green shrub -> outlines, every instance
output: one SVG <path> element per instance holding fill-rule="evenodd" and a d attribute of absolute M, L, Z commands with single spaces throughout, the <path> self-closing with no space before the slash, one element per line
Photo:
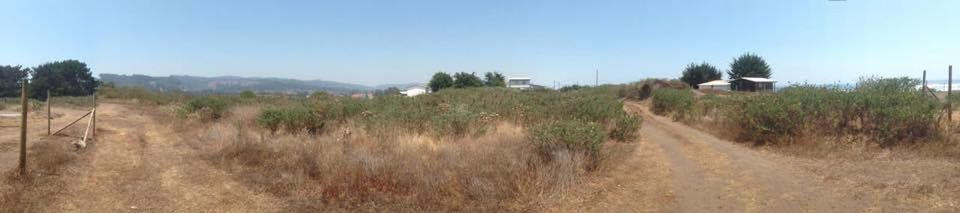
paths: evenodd
<path fill-rule="evenodd" d="M 914 87 L 919 81 L 905 78 L 869 78 L 861 80 L 854 90 L 801 85 L 788 87 L 776 93 L 763 95 L 734 97 L 725 102 L 724 119 L 739 130 L 737 134 L 740 140 L 761 143 L 788 141 L 802 136 L 825 135 L 839 136 L 857 134 L 866 136 L 868 140 L 887 146 L 903 142 L 910 142 L 938 136 L 938 126 L 941 104 L 935 99 Z"/>
<path fill-rule="evenodd" d="M 185 118 L 191 115 L 197 115 L 202 120 L 215 120 L 221 118 L 228 112 L 229 104 L 223 97 L 209 96 L 200 96 L 192 99 L 183 105 L 178 109 L 178 113 L 181 117 Z"/>
<path fill-rule="evenodd" d="M 610 132 L 610 138 L 622 142 L 630 142 L 634 140 L 639 136 L 638 132 L 643 120 L 640 117 L 632 115 L 624 115 L 617 119 L 614 126 Z"/>
<path fill-rule="evenodd" d="M 326 123 L 323 118 L 322 114 L 316 110 L 307 106 L 299 105 L 291 105 L 283 107 L 268 107 L 262 110 L 257 117 L 257 122 L 261 127 L 265 128 L 274 133 L 281 129 L 289 133 L 300 133 L 305 131 L 310 134 L 319 134 L 323 129 Z"/>
<path fill-rule="evenodd" d="M 597 157 L 600 151 L 602 143 L 606 137 L 605 133 L 599 125 L 595 123 L 575 120 L 565 121 L 552 122 L 535 127 L 529 130 L 530 141 L 537 146 L 542 155 L 549 155 L 555 151 L 561 149 L 565 149 L 573 151 L 585 152 L 589 154 L 593 157 Z"/>
<path fill-rule="evenodd" d="M 463 104 L 449 111 L 434 117 L 432 121 L 434 130 L 440 135 L 444 135 L 461 136 L 465 135 L 471 131 L 474 123 L 475 123 L 476 114 L 468 110 Z"/>
<path fill-rule="evenodd" d="M 272 133 L 276 133 L 280 128 L 283 124 L 284 118 L 284 111 L 278 108 L 272 107 L 267 107 L 262 110 L 258 115 L 256 120 L 258 125 L 269 130 Z"/>
<path fill-rule="evenodd" d="M 652 100 L 653 106 L 652 110 L 654 114 L 661 115 L 672 115 L 672 118 L 677 121 L 687 121 L 693 118 L 695 107 L 695 98 L 693 93 L 687 89 L 671 89 L 666 88 L 662 89 L 654 90 L 653 101 Z"/>
<path fill-rule="evenodd" d="M 244 90 L 240 95 L 241 98 L 244 99 L 255 99 L 257 97 L 255 93 L 254 92 L 249 90 Z"/>

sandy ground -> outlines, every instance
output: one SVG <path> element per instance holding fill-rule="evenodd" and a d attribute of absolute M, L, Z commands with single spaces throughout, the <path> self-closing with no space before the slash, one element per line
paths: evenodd
<path fill-rule="evenodd" d="M 131 211 L 166 212 L 275 212 L 281 204 L 265 194 L 255 194 L 231 178 L 228 174 L 197 159 L 193 149 L 181 144 L 181 140 L 173 130 L 148 112 L 116 104 L 101 104 L 98 110 L 98 139 L 85 150 L 77 154 L 82 156 L 61 176 L 67 187 L 60 190 L 40 212 L 108 212 Z M 70 138 L 57 138 L 58 142 L 69 143 Z M 4 143 L 10 140 L 3 138 Z M 5 168 L 11 166 L 4 163 Z M 6 150 L 3 155 L 9 154 Z"/>
<path fill-rule="evenodd" d="M 949 160 L 916 158 L 906 159 L 895 158 L 856 162 L 833 159 L 814 159 L 794 157 L 765 149 L 751 148 L 717 138 L 666 118 L 650 114 L 644 106 L 627 102 L 624 107 L 630 112 L 642 114 L 645 119 L 636 150 L 611 169 L 589 180 L 579 189 L 571 190 L 560 204 L 542 209 L 543 211 L 576 212 L 953 212 L 960 211 L 960 164 Z M 281 210 L 285 204 L 267 194 L 256 193 L 236 180 L 232 175 L 197 158 L 199 153 L 183 142 L 190 138 L 180 138 L 170 123 L 162 119 L 163 114 L 139 109 L 126 105 L 105 103 L 100 106 L 98 139 L 86 150 L 78 153 L 77 162 L 70 164 L 61 177 L 66 184 L 38 211 L 45 212 L 107 212 L 130 211 L 167 212 L 272 212 Z M 0 168 L 7 172 L 16 166 L 17 119 L 3 118 L 0 122 Z M 68 144 L 74 138 L 45 136 L 46 126 L 43 118 L 32 118 L 31 123 L 31 143 L 52 142 Z M 59 127 L 82 114 L 82 110 L 57 108 L 53 126 Z M 67 133 L 78 135 L 79 127 Z"/>

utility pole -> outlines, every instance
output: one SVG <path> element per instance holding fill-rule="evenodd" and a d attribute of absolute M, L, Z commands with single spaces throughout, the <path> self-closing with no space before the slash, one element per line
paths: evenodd
<path fill-rule="evenodd" d="M 595 87 L 599 86 L 598 81 L 599 71 L 600 70 L 596 69 L 595 74 Z"/>
<path fill-rule="evenodd" d="M 22 82 L 21 95 L 21 110 L 22 112 L 21 117 L 20 142 L 19 169 L 19 174 L 21 178 L 25 178 L 27 176 L 26 159 L 26 153 L 27 145 L 26 147 L 27 135 L 27 115 L 28 117 L 27 91 L 28 81 L 24 78 Z"/>

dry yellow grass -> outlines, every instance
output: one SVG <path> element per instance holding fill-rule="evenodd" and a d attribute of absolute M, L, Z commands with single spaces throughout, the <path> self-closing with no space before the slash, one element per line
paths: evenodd
<path fill-rule="evenodd" d="M 289 210 L 314 211 L 373 209 L 411 211 L 517 211 L 535 207 L 537 202 L 576 185 L 587 172 L 588 156 L 584 153 L 557 150 L 549 159 L 538 155 L 533 145 L 528 143 L 523 128 L 509 124 L 500 124 L 483 136 L 455 139 L 441 138 L 405 133 L 399 128 L 393 130 L 380 130 L 377 138 L 359 128 L 344 127 L 322 136 L 280 134 L 274 135 L 255 129 L 251 121 L 257 110 L 253 107 L 242 107 L 234 110 L 230 118 L 201 128 L 199 122 L 181 127 L 202 130 L 195 131 L 191 145 L 210 154 L 203 156 L 217 166 L 233 173 L 256 191 L 267 192 L 286 200 Z M 381 134 L 386 131 L 394 134 Z"/>

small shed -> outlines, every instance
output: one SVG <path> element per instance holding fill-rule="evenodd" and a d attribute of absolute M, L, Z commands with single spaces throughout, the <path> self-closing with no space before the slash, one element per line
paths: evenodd
<path fill-rule="evenodd" d="M 527 89 L 531 87 L 530 81 L 531 83 L 531 78 L 527 77 L 511 77 L 506 79 L 506 83 L 508 88 Z"/>
<path fill-rule="evenodd" d="M 426 87 L 418 86 L 412 86 L 414 87 L 410 87 L 405 90 L 400 92 L 403 96 L 411 97 L 423 94 L 429 93 Z"/>
<path fill-rule="evenodd" d="M 733 80 L 731 83 L 731 89 L 735 91 L 747 91 L 751 92 L 764 91 L 772 91 L 776 82 L 775 80 L 765 78 L 753 77 L 744 77 L 739 79 Z"/>
<path fill-rule="evenodd" d="M 731 83 L 725 80 L 716 80 L 712 81 L 703 83 L 696 85 L 698 86 L 698 90 L 715 90 L 730 91 L 731 89 Z"/>

